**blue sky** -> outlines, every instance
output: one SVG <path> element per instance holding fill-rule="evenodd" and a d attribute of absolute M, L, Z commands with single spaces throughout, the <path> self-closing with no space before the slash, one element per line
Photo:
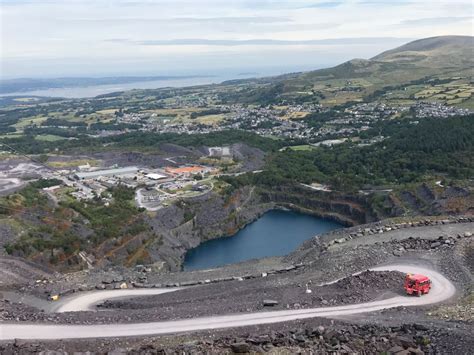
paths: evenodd
<path fill-rule="evenodd" d="M 414 39 L 440 35 L 473 35 L 473 6 L 471 0 L 392 0 L 190 0 L 0 0 L 1 74 L 2 78 L 23 77 L 37 77 L 172 74 L 246 72 L 251 71 L 269 73 L 303 70 L 333 65 L 355 57 L 367 58 Z"/>

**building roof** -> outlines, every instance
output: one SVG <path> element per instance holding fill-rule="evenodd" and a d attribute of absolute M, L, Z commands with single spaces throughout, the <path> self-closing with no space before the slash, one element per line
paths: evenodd
<path fill-rule="evenodd" d="M 204 168 L 200 166 L 191 166 L 187 167 L 181 167 L 179 168 L 167 167 L 165 170 L 170 173 L 174 174 L 193 173 L 198 173 L 204 170 Z"/>
<path fill-rule="evenodd" d="M 146 177 L 153 180 L 157 180 L 162 179 L 167 177 L 168 176 L 156 173 L 150 173 L 146 175 Z"/>
<path fill-rule="evenodd" d="M 92 178 L 100 176 L 104 176 L 119 175 L 135 173 L 139 170 L 137 169 L 139 168 L 131 166 L 133 167 L 129 167 L 110 169 L 100 170 L 89 172 L 78 172 L 77 171 L 76 176 L 81 179 L 85 179 Z"/>

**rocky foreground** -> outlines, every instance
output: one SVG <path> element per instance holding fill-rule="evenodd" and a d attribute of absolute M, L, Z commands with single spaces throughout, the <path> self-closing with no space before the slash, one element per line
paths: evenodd
<path fill-rule="evenodd" d="M 222 354 L 245 353 L 293 354 L 396 354 L 400 355 L 411 354 L 417 355 L 426 354 L 470 354 L 474 345 L 474 341 L 471 337 L 472 324 L 451 325 L 447 327 L 439 324 L 426 325 L 422 323 L 401 323 L 385 326 L 370 324 L 359 324 L 321 319 L 314 319 L 306 321 L 238 329 L 231 331 L 206 332 L 195 334 L 150 338 L 112 339 L 50 342 L 31 342 L 19 340 L 5 344 L 0 344 L 1 354 L 32 354 L 36 353 L 49 354 L 109 354 L 113 355 L 124 354 Z"/>
<path fill-rule="evenodd" d="M 271 258 L 207 271 L 155 274 L 146 267 L 125 271 L 116 268 L 106 272 L 95 270 L 67 275 L 47 274 L 44 269 L 33 270 L 32 264 L 22 265 L 18 260 L 2 259 L 2 288 L 5 296 L 0 306 L 2 320 L 8 322 L 60 323 L 73 324 L 101 324 L 190 318 L 209 315 L 332 306 L 365 302 L 403 294 L 403 274 L 395 272 L 364 272 L 355 276 L 350 275 L 381 264 L 399 263 L 412 263 L 429 266 L 441 272 L 455 284 L 458 294 L 446 304 L 418 307 L 398 308 L 335 320 L 317 318 L 308 320 L 170 336 L 45 342 L 19 340 L 0 344 L 0 353 L 32 353 L 54 351 L 73 353 L 77 351 L 118 354 L 123 353 L 173 354 L 224 353 L 267 353 L 410 354 L 470 354 L 474 348 L 472 336 L 474 315 L 472 291 L 474 263 L 474 222 L 471 217 L 446 219 L 410 221 L 390 221 L 340 230 L 308 241 L 297 251 L 284 258 Z M 182 286 L 191 287 L 174 293 L 130 299 L 107 301 L 99 305 L 100 312 L 53 313 L 55 303 L 45 300 L 54 293 L 64 297 L 74 297 L 74 293 L 103 288 L 151 288 L 168 286 Z M 341 278 L 338 282 L 327 285 L 321 284 Z M 16 276 L 7 278 L 5 271 Z"/>

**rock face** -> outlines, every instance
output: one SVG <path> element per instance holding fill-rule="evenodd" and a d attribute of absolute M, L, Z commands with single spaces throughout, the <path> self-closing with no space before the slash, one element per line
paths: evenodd
<path fill-rule="evenodd" d="M 474 206 L 473 195 L 466 189 L 451 187 L 436 191 L 423 183 L 412 191 L 401 192 L 402 199 L 391 194 L 385 195 L 382 209 L 375 203 L 372 195 L 353 195 L 315 191 L 303 186 L 280 186 L 270 190 L 245 187 L 237 190 L 230 196 L 225 197 L 212 193 L 187 200 L 180 204 L 159 211 L 154 218 L 150 218 L 148 222 L 160 237 L 160 244 L 154 243 L 147 248 L 152 260 L 164 261 L 170 271 L 179 270 L 185 253 L 188 249 L 195 247 L 206 240 L 235 234 L 238 230 L 270 209 L 281 206 L 322 217 L 332 219 L 349 226 L 376 221 L 382 218 L 399 216 L 410 211 L 411 214 L 438 214 L 452 211 L 455 205 L 459 211 L 465 211 L 471 200 Z M 404 250 L 393 251 L 394 256 L 403 256 Z M 344 237 L 334 243 L 345 243 Z M 380 231 L 372 231 L 363 235 L 375 233 Z"/>
<path fill-rule="evenodd" d="M 299 209 L 307 213 L 313 214 L 322 217 L 332 219 L 349 226 L 371 222 L 377 220 L 371 209 L 369 202 L 365 197 L 355 196 L 333 192 L 330 193 L 326 192 L 312 190 L 306 187 L 300 186 L 279 186 L 271 190 L 265 190 L 260 193 L 262 201 L 276 204 L 298 210 Z"/>
<path fill-rule="evenodd" d="M 147 249 L 154 260 L 163 260 L 171 271 L 179 270 L 186 251 L 195 247 L 205 240 L 232 235 L 245 225 L 251 222 L 268 210 L 272 206 L 260 202 L 253 188 L 246 187 L 236 191 L 226 198 L 214 193 L 204 195 L 194 198 L 190 198 L 177 204 L 158 211 L 154 217 L 149 218 L 147 222 L 160 237 L 161 243 L 152 245 Z"/>
<path fill-rule="evenodd" d="M 408 191 L 402 191 L 398 193 L 389 193 L 384 199 L 382 206 L 379 206 L 376 212 L 379 219 L 404 215 L 438 215 L 465 214 L 472 213 L 472 206 L 474 206 L 474 196 L 468 188 L 463 188 L 454 186 L 446 187 L 432 187 L 423 183 Z"/>
<path fill-rule="evenodd" d="M 224 197 L 213 193 L 186 200 L 179 204 L 158 211 L 155 217 L 148 220 L 154 231 L 161 236 L 161 245 L 151 245 L 148 250 L 153 260 L 164 260 L 171 271 L 179 270 L 184 255 L 187 250 L 195 247 L 203 241 L 219 237 L 233 235 L 240 229 L 257 218 L 270 209 L 280 206 L 289 207 L 293 209 L 323 217 L 331 218 L 347 225 L 359 224 L 372 219 L 371 214 L 366 211 L 365 201 L 350 197 L 345 200 L 340 196 L 336 196 L 318 193 L 303 187 L 279 188 L 272 192 L 258 190 L 252 187 L 245 187 L 235 191 L 231 196 Z"/>

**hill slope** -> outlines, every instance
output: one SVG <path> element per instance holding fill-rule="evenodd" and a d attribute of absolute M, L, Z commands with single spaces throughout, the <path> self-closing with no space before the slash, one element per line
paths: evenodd
<path fill-rule="evenodd" d="M 384 77 L 390 78 L 397 81 L 403 81 L 404 74 L 400 79 L 399 71 L 405 71 L 412 80 L 419 76 L 430 73 L 435 74 L 439 74 L 439 69 L 444 68 L 448 70 L 456 70 L 461 72 L 467 70 L 471 70 L 474 66 L 474 37 L 464 36 L 444 36 L 424 39 L 411 42 L 402 46 L 382 53 L 368 60 L 360 59 L 355 59 L 344 63 L 333 68 L 318 70 L 302 74 L 301 77 L 316 78 L 341 78 L 348 79 L 360 77 L 377 77 L 383 80 Z"/>
<path fill-rule="evenodd" d="M 413 63 L 419 66 L 434 67 L 465 67 L 473 65 L 474 57 L 474 37 L 468 36 L 442 36 L 423 39 L 414 41 L 399 47 L 382 53 L 372 58 L 373 61 L 394 62 L 406 62 Z"/>
<path fill-rule="evenodd" d="M 350 101 L 362 101 L 371 94 L 372 99 L 375 92 L 378 96 L 381 91 L 404 91 L 395 94 L 395 98 L 404 103 L 414 99 L 419 98 L 451 104 L 457 104 L 472 108 L 472 84 L 474 61 L 474 37 L 468 36 L 441 36 L 414 41 L 397 48 L 384 52 L 370 59 L 354 59 L 334 67 L 274 78 L 271 82 L 280 86 L 280 99 L 296 99 L 300 101 L 305 101 L 304 96 L 311 101 L 311 96 L 322 104 L 331 105 L 343 104 Z M 424 95 L 417 97 L 417 93 L 430 89 L 433 93 L 432 97 Z M 455 91 L 457 95 L 449 95 Z M 444 86 L 439 86 L 442 80 Z"/>

